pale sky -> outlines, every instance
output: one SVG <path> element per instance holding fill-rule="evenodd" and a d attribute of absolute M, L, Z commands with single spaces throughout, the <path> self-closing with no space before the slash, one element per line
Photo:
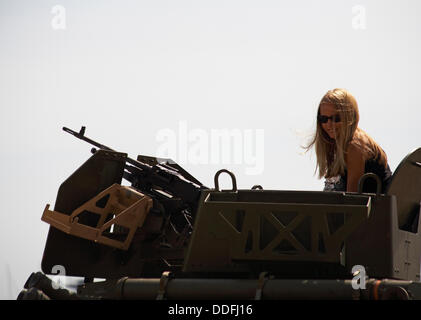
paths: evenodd
<path fill-rule="evenodd" d="M 318 103 L 327 90 L 339 87 L 348 89 L 358 100 L 360 111 L 360 126 L 386 150 L 392 171 L 406 155 L 421 144 L 419 125 L 421 117 L 419 79 L 421 72 L 421 2 L 417 0 L 365 0 L 353 1 L 317 0 L 281 1 L 270 0 L 76 1 L 32 1 L 0 0 L 0 73 L 1 191 L 3 231 L 0 236 L 0 299 L 15 299 L 31 273 L 39 270 L 49 226 L 40 220 L 44 207 L 48 202 L 53 208 L 59 185 L 90 156 L 90 146 L 60 130 L 64 125 L 78 131 L 82 125 L 87 127 L 86 135 L 135 158 L 139 154 L 158 156 L 170 141 L 174 152 L 171 157 L 205 185 L 212 188 L 215 172 L 225 167 L 236 174 L 238 188 L 248 189 L 257 184 L 271 190 L 321 190 L 324 182 L 315 175 L 315 154 L 304 154 L 300 147 L 314 130 Z M 211 138 L 225 131 L 234 132 L 239 140 L 220 145 Z M 221 176 L 222 189 L 232 187 L 228 177 Z M 234 153 L 224 163 L 218 154 L 224 154 L 225 149 Z"/>

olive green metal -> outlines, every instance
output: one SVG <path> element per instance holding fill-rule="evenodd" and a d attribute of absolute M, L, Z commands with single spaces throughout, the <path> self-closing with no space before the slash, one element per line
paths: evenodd
<path fill-rule="evenodd" d="M 343 242 L 352 232 L 359 225 L 369 217 L 371 205 L 371 197 L 367 195 L 346 194 L 340 193 L 256 190 L 239 190 L 234 192 L 203 191 L 193 232 L 184 266 L 184 272 L 196 272 L 203 270 L 218 272 L 241 271 L 248 269 L 244 262 L 251 261 L 281 262 L 286 261 L 290 262 L 307 261 L 333 263 L 341 263 L 341 249 Z"/>
<path fill-rule="evenodd" d="M 406 156 L 400 163 L 393 174 L 391 182 L 385 193 L 389 195 L 395 195 L 397 199 L 397 206 L 399 227 L 405 229 L 419 213 L 420 209 L 421 193 L 421 148 L 418 148 Z"/>
<path fill-rule="evenodd" d="M 264 300 L 304 300 L 308 299 L 315 300 L 387 300 L 394 299 L 398 300 L 421 299 L 421 282 L 386 279 L 367 279 L 364 288 L 353 289 L 353 280 L 301 279 L 282 279 L 266 278 L 263 286 L 261 286 L 261 279 L 226 279 L 194 278 L 178 279 L 169 279 L 165 289 L 165 298 L 171 300 L 249 300 L 257 298 Z M 101 282 L 91 283 L 80 286 L 78 290 L 79 295 L 86 298 L 95 296 L 102 299 L 125 300 L 154 300 L 159 298 L 161 279 L 157 278 L 130 278 L 121 278 L 123 279 Z"/>
<path fill-rule="evenodd" d="M 398 215 L 396 203 L 396 196 L 381 195 L 373 197 L 371 214 L 365 223 L 359 226 L 345 241 L 346 253 L 346 265 L 350 266 L 357 265 L 364 265 L 369 276 L 420 281 L 421 227 L 421 221 L 417 221 L 417 224 L 413 231 L 408 231 L 400 229 L 398 225 Z"/>

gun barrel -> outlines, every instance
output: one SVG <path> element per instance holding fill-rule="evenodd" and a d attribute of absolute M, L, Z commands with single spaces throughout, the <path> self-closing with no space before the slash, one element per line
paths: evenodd
<path fill-rule="evenodd" d="M 96 146 L 97 148 L 106 150 L 111 151 L 117 151 L 109 147 L 99 143 L 89 138 L 84 135 L 85 133 L 86 127 L 82 126 L 80 132 L 77 132 L 73 130 L 63 126 L 62 130 L 70 134 L 71 134 L 77 138 L 89 143 L 92 145 Z M 151 169 L 152 167 L 147 164 L 141 162 L 137 160 L 127 157 L 127 162 L 142 169 Z"/>
<path fill-rule="evenodd" d="M 89 138 L 84 135 L 86 128 L 87 127 L 82 126 L 80 131 L 79 133 L 70 129 L 66 127 L 61 128 L 66 132 L 71 134 L 79 139 L 83 140 L 101 149 L 107 150 L 110 151 L 116 151 L 112 149 L 93 140 Z"/>
<path fill-rule="evenodd" d="M 191 209 L 193 215 L 196 210 L 197 204 L 201 190 L 208 188 L 187 179 L 175 168 L 159 164 L 152 165 L 130 158 L 126 156 L 125 173 L 124 171 L 123 177 L 132 183 L 132 186 L 139 189 L 143 192 L 149 193 L 153 189 L 157 187 L 177 198 L 181 198 Z M 64 131 L 100 149 L 117 152 L 109 147 L 101 144 L 85 136 L 86 127 L 82 126 L 79 132 L 74 131 L 66 127 L 62 127 Z"/>

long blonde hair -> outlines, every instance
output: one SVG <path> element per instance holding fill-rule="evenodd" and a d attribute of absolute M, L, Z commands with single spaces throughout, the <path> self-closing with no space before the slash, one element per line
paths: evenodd
<path fill-rule="evenodd" d="M 387 158 L 385 153 L 380 147 L 368 134 L 358 127 L 359 117 L 358 105 L 356 99 L 345 89 L 337 89 L 330 90 L 324 95 L 319 104 L 317 112 L 317 119 L 320 114 L 320 109 L 321 105 L 326 104 L 334 105 L 341 119 L 341 127 L 335 139 L 330 138 L 328 134 L 323 129 L 321 124 L 318 120 L 316 131 L 310 143 L 304 148 L 308 150 L 314 146 L 317 158 L 316 172 L 319 168 L 319 178 L 323 177 L 328 178 L 344 174 L 346 167 L 345 156 L 348 145 L 351 143 L 360 148 L 366 159 L 375 158 L 386 167 L 387 163 Z"/>

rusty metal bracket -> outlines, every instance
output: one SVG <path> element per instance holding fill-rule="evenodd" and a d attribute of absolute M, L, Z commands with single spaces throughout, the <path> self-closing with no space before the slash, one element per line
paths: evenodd
<path fill-rule="evenodd" d="M 66 233 L 99 243 L 120 249 L 127 250 L 130 245 L 137 228 L 142 226 L 149 211 L 152 207 L 153 202 L 151 198 L 130 187 L 122 186 L 118 184 L 114 184 L 101 192 L 96 196 L 79 207 L 69 215 L 59 212 L 49 210 L 49 205 L 47 204 L 42 216 L 41 220 Z M 81 222 L 79 218 L 88 212 L 99 217 L 96 227 Z M 107 221 L 110 215 L 114 217 Z M 125 240 L 118 240 L 119 236 Z"/>

